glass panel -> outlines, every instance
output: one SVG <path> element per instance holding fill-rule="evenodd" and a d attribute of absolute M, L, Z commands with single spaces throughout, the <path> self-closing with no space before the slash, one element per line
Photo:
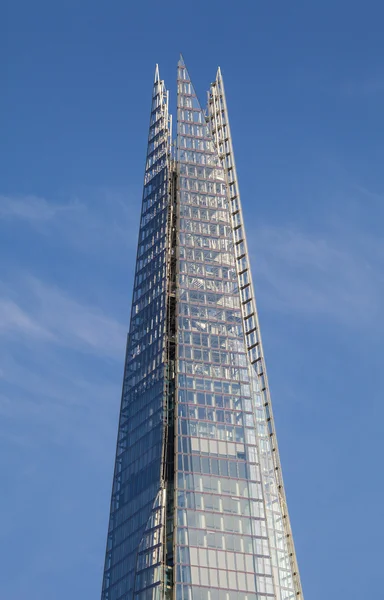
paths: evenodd
<path fill-rule="evenodd" d="M 162 547 L 161 543 L 164 505 L 164 492 L 159 492 L 163 434 L 164 367 L 163 361 L 164 337 L 166 317 L 166 265 L 165 256 L 168 203 L 168 129 L 167 96 L 163 83 L 157 79 L 154 84 L 141 218 L 130 327 L 128 339 L 120 415 L 108 537 L 102 596 L 102 600 L 116 600 L 123 597 L 144 598 L 146 589 L 153 589 L 153 598 L 158 597 L 156 590 L 161 578 Z"/>
<path fill-rule="evenodd" d="M 252 514 L 267 514 L 268 526 L 266 531 L 261 522 L 253 522 L 252 531 L 267 533 L 269 549 L 275 566 L 273 587 L 272 580 L 268 580 L 268 586 L 280 598 L 302 597 L 300 581 L 284 495 L 284 487 L 280 474 L 281 470 L 275 436 L 265 373 L 265 369 L 260 337 L 258 331 L 258 323 L 245 237 L 235 164 L 228 119 L 224 88 L 220 70 L 218 69 L 216 80 L 211 86 L 208 105 L 209 117 L 213 133 L 219 143 L 219 149 L 222 154 L 222 162 L 229 186 L 229 196 L 231 200 L 231 221 L 234 232 L 237 271 L 241 290 L 242 314 L 249 360 L 254 366 L 250 370 L 250 379 L 254 404 L 253 409 L 256 416 L 256 431 L 246 430 L 246 438 L 249 444 L 253 441 L 258 444 L 260 468 L 249 467 L 248 474 L 250 480 L 261 479 L 261 485 L 250 486 L 254 498 L 260 498 L 264 503 L 252 504 Z M 256 590 L 266 592 L 266 585 L 257 579 Z M 252 426 L 250 414 L 246 416 L 246 424 Z M 259 550 L 264 545 L 257 541 L 256 546 Z M 248 582 L 248 591 L 254 591 L 252 585 Z M 261 402 L 260 390 L 263 390 L 263 401 Z M 295 582 L 291 575 L 295 571 Z M 258 506 L 262 507 L 262 513 L 258 510 Z M 288 549 L 287 539 L 290 545 Z"/>
<path fill-rule="evenodd" d="M 284 600 L 303 600 L 284 495 L 260 335 L 223 85 L 220 70 L 210 90 L 208 116 L 202 110 L 182 59 L 178 66 L 177 141 L 176 160 L 170 144 L 167 93 L 156 69 L 152 103 L 130 328 L 128 339 L 102 596 L 102 600 L 162 600 Z"/>
<path fill-rule="evenodd" d="M 177 503 L 184 515 L 177 526 L 188 526 L 189 546 L 193 556 L 198 551 L 200 570 L 191 570 L 192 590 L 209 588 L 211 592 L 220 586 L 220 599 L 238 589 L 248 590 L 246 555 L 252 562 L 255 543 L 269 559 L 266 519 L 263 511 L 258 511 L 257 524 L 250 518 L 252 499 L 263 498 L 259 470 L 249 462 L 258 463 L 250 380 L 250 370 L 242 323 L 241 302 L 247 292 L 240 293 L 237 280 L 235 248 L 231 227 L 209 222 L 207 208 L 221 213 L 221 223 L 230 222 L 230 210 L 224 172 L 211 136 L 210 128 L 200 107 L 184 64 L 179 64 L 177 154 L 180 175 L 179 186 L 178 254 L 179 266 L 177 305 L 178 322 L 177 417 L 178 447 L 177 474 Z M 238 582 L 235 573 L 219 571 L 219 567 L 241 571 Z M 254 566 L 251 573 L 250 591 L 255 592 Z M 190 110 L 185 110 L 187 92 L 192 100 Z M 240 285 L 249 284 L 246 272 Z M 189 122 L 202 123 L 198 130 Z M 228 560 L 228 568 L 225 557 L 230 553 L 233 558 Z M 194 152 L 185 152 L 184 148 L 191 148 Z M 246 430 L 248 424 L 254 429 Z M 201 167 L 210 164 L 213 168 Z M 186 445 L 183 440 L 192 440 Z"/>

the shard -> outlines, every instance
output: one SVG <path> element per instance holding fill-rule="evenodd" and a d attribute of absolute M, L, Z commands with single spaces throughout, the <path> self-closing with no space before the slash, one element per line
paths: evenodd
<path fill-rule="evenodd" d="M 202 109 L 183 60 L 179 59 L 177 83 L 177 138 L 172 140 L 172 120 L 168 110 L 168 93 L 156 67 L 153 92 L 130 327 L 128 336 L 102 592 L 102 600 L 303 600 L 302 592 L 284 490 L 246 240 L 223 82 L 219 68 L 209 91 L 207 110 Z"/>

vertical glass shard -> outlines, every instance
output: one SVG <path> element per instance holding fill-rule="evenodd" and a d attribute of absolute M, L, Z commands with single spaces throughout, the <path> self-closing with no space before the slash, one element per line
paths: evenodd
<path fill-rule="evenodd" d="M 164 431 L 164 400 L 165 394 L 164 357 L 166 318 L 166 244 L 169 195 L 169 138 L 167 93 L 156 69 L 152 100 L 143 196 L 130 327 L 127 345 L 115 466 L 102 595 L 102 600 L 114 600 L 133 597 L 136 564 L 142 565 L 138 551 L 147 524 L 153 514 L 153 505 L 162 483 L 162 459 Z M 148 572 L 140 569 L 140 578 L 136 580 L 135 589 L 142 592 L 153 585 L 154 570 L 150 564 Z"/>
<path fill-rule="evenodd" d="M 178 320 L 177 379 L 176 536 L 176 597 L 206 598 L 209 588 L 211 598 L 231 598 L 237 593 L 256 600 L 256 594 L 269 594 L 268 598 L 276 598 L 268 526 L 265 513 L 266 493 L 262 485 L 254 406 L 257 382 L 252 379 L 244 336 L 241 306 L 243 300 L 236 268 L 236 249 L 231 226 L 231 217 L 225 173 L 205 115 L 200 106 L 185 65 L 180 62 L 178 68 L 177 162 L 179 187 L 178 252 L 179 265 L 177 307 Z"/>
<path fill-rule="evenodd" d="M 255 411 L 260 452 L 262 479 L 266 497 L 266 513 L 268 521 L 268 530 L 275 575 L 276 598 L 303 598 L 293 539 L 287 507 L 268 383 L 258 317 L 247 245 L 233 148 L 223 79 L 219 66 L 215 82 L 211 85 L 208 103 L 209 120 L 213 136 L 225 173 L 229 198 L 232 226 L 236 250 L 236 267 L 242 298 L 242 312 L 248 358 L 252 366 L 251 376 L 255 381 L 254 385 L 259 391 L 255 396 Z"/>
<path fill-rule="evenodd" d="M 142 537 L 138 549 L 135 572 L 134 591 L 134 600 L 146 600 L 150 598 L 153 600 L 161 599 L 162 595 L 162 572 L 164 556 L 164 537 L 166 494 L 165 489 L 161 489 L 158 493 L 155 500 Z"/>

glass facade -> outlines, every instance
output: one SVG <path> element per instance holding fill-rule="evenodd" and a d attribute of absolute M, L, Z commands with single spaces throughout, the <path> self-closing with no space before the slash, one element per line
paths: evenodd
<path fill-rule="evenodd" d="M 117 444 L 116 460 L 112 494 L 102 597 L 106 600 L 115 600 L 123 598 L 145 598 L 146 589 L 150 589 L 149 598 L 161 598 L 160 591 L 162 556 L 162 534 L 164 514 L 164 492 L 162 484 L 162 464 L 164 433 L 164 401 L 166 385 L 164 363 L 166 320 L 167 232 L 169 181 L 169 129 L 167 93 L 156 72 L 153 92 L 141 218 L 136 265 L 130 327 L 128 339 Z"/>
<path fill-rule="evenodd" d="M 167 94 L 156 69 L 131 320 L 127 350 L 102 595 L 102 600 L 303 600 L 283 486 L 247 248 L 223 83 L 220 71 L 210 89 L 207 113 L 201 107 L 182 58 L 178 64 L 177 91 L 177 134 L 176 149 L 170 141 L 171 131 Z"/>

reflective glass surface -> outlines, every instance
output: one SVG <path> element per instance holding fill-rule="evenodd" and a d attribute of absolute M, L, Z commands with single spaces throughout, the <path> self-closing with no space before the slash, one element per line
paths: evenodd
<path fill-rule="evenodd" d="M 275 598 L 272 576 L 272 568 L 261 478 L 253 403 L 253 391 L 244 337 L 241 307 L 242 298 L 239 288 L 235 262 L 236 258 L 225 175 L 204 114 L 200 107 L 186 68 L 181 60 L 178 70 L 178 101 L 177 162 L 179 181 L 178 255 L 179 261 L 178 290 L 177 398 L 176 523 L 176 600 L 189 599 L 238 598 L 250 600 Z"/>
<path fill-rule="evenodd" d="M 126 357 L 102 596 L 104 600 L 303 600 L 286 505 L 257 314 L 224 91 L 220 70 L 210 92 L 207 116 L 201 108 L 182 58 L 178 64 L 177 129 L 176 156 L 171 148 L 167 93 L 156 71 L 153 95 L 131 318 Z"/>
<path fill-rule="evenodd" d="M 166 234 L 168 203 L 169 167 L 168 162 L 169 142 L 167 98 L 163 83 L 156 77 L 153 94 L 143 198 L 130 328 L 128 339 L 112 496 L 102 597 L 103 600 L 160 598 L 160 568 L 162 560 L 162 532 L 165 498 L 161 486 L 161 465 L 163 438 L 164 370 L 164 338 L 166 315 Z"/>
<path fill-rule="evenodd" d="M 242 301 L 243 323 L 253 389 L 253 402 L 256 421 L 256 430 L 259 452 L 262 483 L 264 492 L 265 506 L 274 577 L 275 592 L 278 599 L 289 599 L 297 597 L 297 592 L 301 593 L 301 587 L 281 472 L 281 468 L 274 425 L 263 351 L 250 266 L 238 183 L 223 81 L 220 68 L 217 72 L 216 80 L 211 85 L 208 106 L 208 113 L 212 133 L 226 176 L 229 203 L 235 244 L 236 266 Z"/>

